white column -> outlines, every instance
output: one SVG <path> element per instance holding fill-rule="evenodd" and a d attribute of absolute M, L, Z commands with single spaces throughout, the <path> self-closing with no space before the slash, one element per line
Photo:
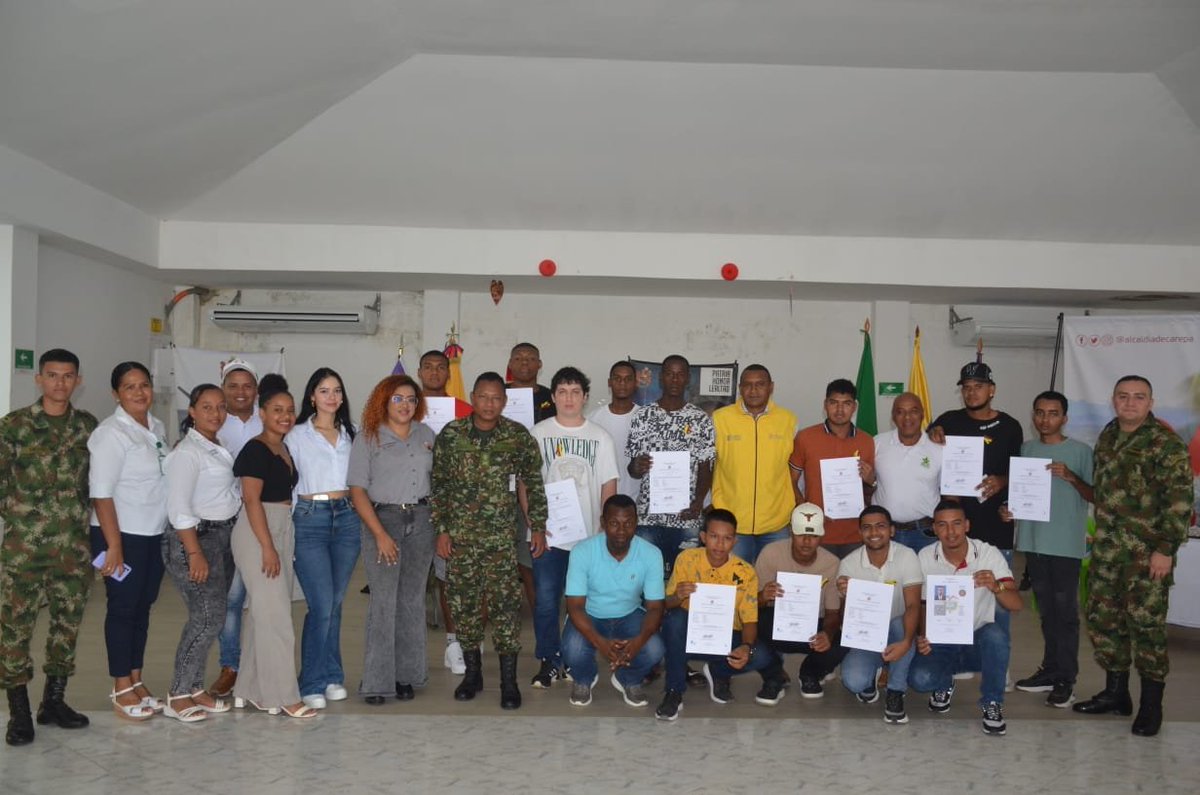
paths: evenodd
<path fill-rule="evenodd" d="M 37 348 L 37 301 L 38 234 L 26 228 L 0 224 L 0 306 L 9 306 L 9 322 L 0 322 L 0 350 L 2 354 L 0 370 L 0 415 L 33 402 L 36 396 L 33 370 L 15 370 L 16 349 L 32 350 L 35 357 L 41 353 Z"/>
<path fill-rule="evenodd" d="M 872 342 L 877 383 L 886 381 L 907 383 L 911 361 L 913 328 L 909 301 L 875 301 L 872 307 Z M 890 418 L 893 398 L 877 397 L 876 404 L 878 419 L 878 427 L 881 432 L 892 428 Z"/>

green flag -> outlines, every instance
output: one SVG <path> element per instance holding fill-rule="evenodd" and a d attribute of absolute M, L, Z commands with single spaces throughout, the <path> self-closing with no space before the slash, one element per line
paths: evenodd
<path fill-rule="evenodd" d="M 873 436 L 878 433 L 875 394 L 875 380 L 869 326 L 863 330 L 864 344 L 856 382 L 858 401 L 857 424 L 859 428 Z"/>

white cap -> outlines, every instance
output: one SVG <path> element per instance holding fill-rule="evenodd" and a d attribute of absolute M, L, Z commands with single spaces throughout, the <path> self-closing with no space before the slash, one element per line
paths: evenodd
<path fill-rule="evenodd" d="M 253 365 L 242 359 L 236 357 L 222 364 L 221 373 L 222 382 L 231 372 L 242 370 L 248 372 L 257 382 L 257 373 Z"/>
<path fill-rule="evenodd" d="M 821 537 L 825 534 L 824 527 L 824 515 L 822 509 L 814 503 L 808 502 L 795 507 L 791 519 L 791 530 L 794 535 L 809 535 Z"/>

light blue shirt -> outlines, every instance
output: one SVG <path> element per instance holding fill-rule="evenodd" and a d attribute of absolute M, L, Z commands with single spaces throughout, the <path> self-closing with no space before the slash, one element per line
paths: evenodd
<path fill-rule="evenodd" d="M 599 534 L 577 544 L 570 553 L 565 592 L 568 597 L 586 597 L 585 609 L 588 615 L 598 619 L 620 618 L 630 614 L 643 606 L 643 601 L 664 600 L 663 560 L 661 553 L 656 546 L 640 538 L 633 538 L 628 552 L 623 560 L 618 561 L 608 552 L 606 534 Z"/>

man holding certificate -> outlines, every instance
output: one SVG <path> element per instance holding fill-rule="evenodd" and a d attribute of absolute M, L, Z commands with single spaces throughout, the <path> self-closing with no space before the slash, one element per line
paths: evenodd
<path fill-rule="evenodd" d="M 540 666 L 531 683 L 534 688 L 548 688 L 558 679 L 564 679 L 560 649 L 561 626 L 559 607 L 565 589 L 570 551 L 577 543 L 599 532 L 601 506 L 617 490 L 618 472 L 612 439 L 604 429 L 586 419 L 583 413 L 590 387 L 590 379 L 575 367 L 563 367 L 553 375 L 550 390 L 556 413 L 534 425 L 532 434 L 541 452 L 542 466 L 541 472 L 547 495 L 548 514 L 546 551 L 532 561 L 536 593 L 534 608 L 535 650 Z"/>
<path fill-rule="evenodd" d="M 875 681 L 881 664 L 889 667 L 884 716 L 886 722 L 896 724 L 908 723 L 904 699 L 908 684 L 908 672 L 915 653 L 914 642 L 920 618 L 921 590 L 924 578 L 917 554 L 907 547 L 892 541 L 895 530 L 891 515 L 886 508 L 872 505 L 864 509 L 859 519 L 863 546 L 841 561 L 837 586 L 844 596 L 852 579 L 893 585 L 891 616 L 887 634 L 887 644 L 881 654 L 856 648 L 848 650 L 842 662 L 842 683 L 863 704 L 875 703 L 879 696 Z"/>
<path fill-rule="evenodd" d="M 689 656 L 705 660 L 704 673 L 709 685 L 710 698 L 721 705 L 732 700 L 730 680 L 734 674 L 762 670 L 769 661 L 770 654 L 758 641 L 757 577 L 752 566 L 731 554 L 736 538 L 736 518 L 730 511 L 718 508 L 706 512 L 700 534 L 701 548 L 684 550 L 679 555 L 666 588 L 666 613 L 661 632 L 666 647 L 665 668 L 666 680 L 664 697 L 655 713 L 659 720 L 674 721 L 682 709 L 683 693 L 687 686 L 686 662 Z"/>
<path fill-rule="evenodd" d="M 954 690 L 953 674 L 963 671 L 980 671 L 983 730 L 990 735 L 1006 734 L 1003 707 L 1006 674 L 1010 653 L 1010 638 L 1008 628 L 996 621 L 997 606 L 1016 612 L 1023 605 L 1006 561 L 997 548 L 988 543 L 967 538 L 971 526 L 960 502 L 948 499 L 940 502 L 934 511 L 933 526 L 939 543 L 924 548 L 918 556 L 926 582 L 924 597 L 927 605 L 921 632 L 917 637 L 917 652 L 909 671 L 909 685 L 917 692 L 930 692 L 929 709 L 940 714 L 948 711 Z M 973 601 L 973 608 L 966 618 L 970 623 L 966 627 L 960 626 L 964 601 Z M 943 578 L 943 584 L 931 588 L 930 579 Z M 950 637 L 953 642 L 942 642 L 939 637 Z"/>

